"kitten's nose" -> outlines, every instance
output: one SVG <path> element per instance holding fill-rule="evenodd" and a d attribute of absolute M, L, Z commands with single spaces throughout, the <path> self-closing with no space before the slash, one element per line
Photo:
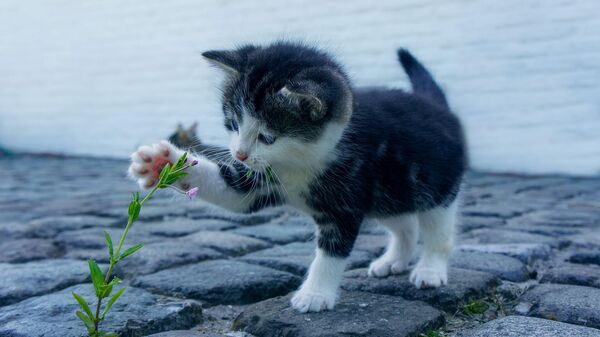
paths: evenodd
<path fill-rule="evenodd" d="M 241 161 L 245 161 L 248 157 L 247 153 L 242 152 L 238 151 L 236 151 L 236 158 Z"/>

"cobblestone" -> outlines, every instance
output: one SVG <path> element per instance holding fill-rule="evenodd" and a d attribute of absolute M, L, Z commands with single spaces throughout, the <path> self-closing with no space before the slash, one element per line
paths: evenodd
<path fill-rule="evenodd" d="M 532 304 L 532 309 L 528 315 L 596 328 L 600 328 L 600 289 L 580 286 L 555 284 L 541 284 L 524 294 L 522 300 Z"/>
<path fill-rule="evenodd" d="M 587 264 L 591 264 L 600 265 L 600 247 L 593 250 L 585 250 L 577 251 L 571 254 L 568 260 L 574 263 Z"/>
<path fill-rule="evenodd" d="M 600 266 L 592 265 L 583 265 L 564 263 L 547 271 L 541 278 L 540 282 L 549 283 L 580 285 L 600 288 Z"/>
<path fill-rule="evenodd" d="M 0 273 L 2 280 L 0 283 L 0 305 L 10 304 L 29 297 L 45 294 L 54 291 L 88 280 L 89 275 L 86 262 L 60 259 L 48 259 L 43 261 L 38 261 L 19 264 L 0 263 Z"/>
<path fill-rule="evenodd" d="M 207 231 L 201 231 L 181 238 L 181 239 L 195 244 L 199 246 L 209 247 L 228 254 L 240 255 L 258 250 L 267 248 L 272 245 L 262 240 L 227 232 Z"/>
<path fill-rule="evenodd" d="M 509 243 L 505 244 L 500 244 L 492 243 L 490 244 L 463 244 L 458 247 L 459 250 L 468 251 L 487 253 L 495 253 L 510 256 L 518 259 L 525 263 L 531 263 L 536 260 L 545 260 L 549 258 L 551 254 L 551 247 L 545 244 L 531 243 L 517 243 L 513 244 Z"/>
<path fill-rule="evenodd" d="M 500 278 L 503 279 L 515 282 L 521 282 L 526 281 L 529 277 L 529 273 L 525 264 L 515 258 L 498 254 L 470 252 L 458 251 L 453 253 L 450 260 L 450 265 L 455 267 L 480 271 L 487 272 Z"/>
<path fill-rule="evenodd" d="M 178 237 L 187 235 L 201 231 L 215 231 L 231 229 L 237 227 L 238 224 L 228 221 L 216 219 L 201 219 L 179 218 L 174 218 L 161 221 L 149 222 L 141 224 L 148 233 L 155 235 L 169 237 Z"/>
<path fill-rule="evenodd" d="M 439 327 L 444 321 L 442 314 L 437 310 L 418 301 L 407 301 L 396 297 L 356 292 L 351 293 L 343 293 L 335 311 L 329 312 L 302 314 L 298 313 L 289 306 L 290 296 L 275 298 L 248 307 L 233 323 L 234 328 L 259 336 L 268 337 L 289 336 L 306 337 L 321 336 L 325 337 L 338 336 L 398 337 L 413 336 L 420 331 Z M 390 319 L 393 317 L 406 317 L 411 319 Z"/>
<path fill-rule="evenodd" d="M 300 280 L 297 276 L 268 268 L 230 260 L 215 260 L 169 269 L 153 274 L 134 278 L 133 285 L 163 294 L 187 298 L 193 298 L 213 304 L 237 304 L 250 303 L 287 293 L 299 286 Z"/>
<path fill-rule="evenodd" d="M 314 236 L 314 225 L 305 221 L 291 222 L 286 221 L 286 222 L 274 224 L 270 223 L 248 227 L 241 227 L 233 230 L 235 233 L 260 239 L 277 244 L 284 244 L 297 241 L 305 241 Z"/>
<path fill-rule="evenodd" d="M 301 276 L 305 274 L 314 256 L 315 246 L 313 242 L 295 242 L 289 244 L 259 251 L 245 255 L 241 259 L 243 261 L 293 273 Z M 353 269 L 367 266 L 373 259 L 376 255 L 370 252 L 361 250 L 357 247 L 351 254 L 348 260 L 348 264 L 347 269 Z"/>
<path fill-rule="evenodd" d="M 537 318 L 509 316 L 489 322 L 473 330 L 467 331 L 458 335 L 458 337 L 551 337 L 600 337 L 600 330 L 547 320 Z"/>
<path fill-rule="evenodd" d="M 75 292 L 81 295 L 90 303 L 92 299 L 92 286 L 87 284 L 74 286 L 55 293 L 28 299 L 18 303 L 0 308 L 0 336 L 23 337 L 82 337 L 81 323 L 73 313 L 80 308 L 71 296 L 71 292 Z M 199 303 L 189 300 L 173 299 L 155 295 L 140 289 L 129 287 L 113 306 L 103 326 L 104 330 L 117 332 L 122 337 L 144 336 L 151 333 L 168 330 L 190 328 L 201 320 L 201 307 Z"/>
<path fill-rule="evenodd" d="M 32 238 L 28 239 L 22 238 L 24 239 L 16 239 L 0 243 L 0 262 L 20 263 L 47 258 L 52 258 L 60 256 L 61 250 L 56 242 L 51 240 Z"/>
<path fill-rule="evenodd" d="M 407 299 L 424 301 L 434 306 L 442 308 L 450 311 L 470 299 L 480 297 L 484 295 L 498 284 L 498 280 L 491 274 L 482 272 L 457 268 L 450 268 L 448 272 L 448 285 L 435 289 L 423 289 L 419 291 L 415 291 L 414 285 L 409 282 L 407 274 L 385 277 L 387 278 L 377 278 L 367 277 L 367 269 L 356 269 L 345 273 L 345 279 L 342 284 L 342 288 L 349 291 L 362 291 L 388 295 L 400 296 Z"/>
<path fill-rule="evenodd" d="M 366 277 L 366 266 L 383 251 L 387 243 L 384 230 L 374 221 L 364 228 L 350 257 L 339 304 L 333 311 L 311 314 L 298 314 L 287 305 L 292 291 L 297 288 L 314 255 L 314 226 L 312 220 L 287 207 L 271 208 L 252 214 L 233 214 L 202 202 L 192 202 L 169 193 L 159 193 L 142 212 L 141 220 L 131 229 L 125 247 L 144 242 L 144 248 L 123 262 L 116 271 L 129 287 L 107 318 L 105 329 L 119 331 L 123 337 L 154 334 L 159 337 L 200 336 L 258 337 L 263 336 L 418 336 L 422 334 L 452 336 L 598 336 L 600 331 L 600 271 L 600 178 L 588 179 L 558 176 L 534 177 L 468 172 L 461 220 L 457 230 L 458 246 L 452 257 L 448 285 L 437 289 L 417 290 L 407 279 L 407 273 L 382 279 Z M 0 336 L 83 336 L 84 330 L 73 314 L 76 306 L 69 292 L 75 290 L 89 296 L 91 291 L 86 260 L 92 258 L 102 264 L 108 261 L 101 230 L 107 230 L 116 242 L 126 220 L 126 209 L 135 184 L 123 178 L 127 162 L 106 160 L 23 156 L 0 160 L 3 176 L 0 192 Z M 482 314 L 464 314 L 465 306 L 484 303 L 490 307 Z M 30 165 L 37 165 L 36 175 L 26 174 Z"/>

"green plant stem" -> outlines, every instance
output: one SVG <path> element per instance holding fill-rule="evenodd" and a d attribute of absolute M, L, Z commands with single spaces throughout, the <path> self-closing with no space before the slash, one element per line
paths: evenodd
<path fill-rule="evenodd" d="M 127 223 L 127 224 L 123 233 L 120 238 L 119 243 L 113 257 L 110 262 L 109 267 L 106 273 L 104 281 L 105 285 L 109 282 L 112 271 L 114 267 L 118 261 L 118 257 L 126 236 L 134 221 L 130 216 Z M 95 314 L 95 318 L 94 323 L 95 332 L 97 333 L 100 320 L 99 317 L 102 300 L 99 296 L 97 303 Z M 159 189 L 160 183 L 156 183 L 158 184 L 144 197 L 140 203 L 140 209 L 148 199 Z"/>

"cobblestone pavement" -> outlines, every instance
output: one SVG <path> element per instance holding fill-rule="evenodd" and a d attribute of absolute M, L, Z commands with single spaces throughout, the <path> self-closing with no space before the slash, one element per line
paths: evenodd
<path fill-rule="evenodd" d="M 311 220 L 286 208 L 274 208 L 250 215 L 234 214 L 163 192 L 142 210 L 141 221 L 133 227 L 126 244 L 145 243 L 145 247 L 116 271 L 130 285 L 107 318 L 105 328 L 118 331 L 123 336 L 429 336 L 600 336 L 600 180 L 557 176 L 524 177 L 470 172 L 467 177 L 457 247 L 451 261 L 449 285 L 435 290 L 416 290 L 403 275 L 380 279 L 366 278 L 366 265 L 383 250 L 386 241 L 382 230 L 375 224 L 366 225 L 351 257 L 339 304 L 331 312 L 298 314 L 288 306 L 289 294 L 299 285 L 311 259 L 313 230 Z M 92 257 L 100 263 L 107 263 L 102 230 L 108 230 L 115 238 L 121 233 L 133 184 L 125 178 L 126 163 L 121 161 L 23 156 L 0 160 L 0 336 L 84 336 L 82 327 L 74 315 L 76 305 L 69 293 L 74 290 L 92 299 L 85 259 Z"/>

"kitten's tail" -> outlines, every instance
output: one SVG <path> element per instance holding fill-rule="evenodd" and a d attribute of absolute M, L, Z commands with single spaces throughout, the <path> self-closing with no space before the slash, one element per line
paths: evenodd
<path fill-rule="evenodd" d="M 406 49 L 399 49 L 397 53 L 400 62 L 409 77 L 414 92 L 430 99 L 448 109 L 449 107 L 444 93 L 427 69 Z"/>

